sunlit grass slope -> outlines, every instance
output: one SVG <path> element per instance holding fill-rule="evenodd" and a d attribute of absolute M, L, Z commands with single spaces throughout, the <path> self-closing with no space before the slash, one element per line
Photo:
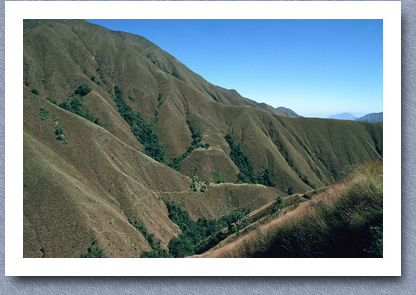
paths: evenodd
<path fill-rule="evenodd" d="M 195 174 L 207 181 L 214 181 L 213 172 L 218 171 L 222 173 L 226 181 L 235 182 L 240 171 L 229 157 L 230 147 L 224 138 L 227 133 L 231 134 L 236 145 L 240 144 L 243 151 L 251 163 L 256 175 L 266 169 L 270 169 L 270 178 L 277 188 L 286 192 L 291 187 L 299 192 L 334 183 L 346 165 L 354 164 L 367 159 L 382 157 L 382 126 L 368 123 L 300 118 L 287 118 L 275 115 L 253 105 L 234 90 L 228 90 L 211 84 L 189 69 L 174 57 L 143 37 L 109 30 L 81 20 L 57 20 L 29 21 L 25 22 L 24 39 L 24 87 L 28 90 L 34 90 L 43 98 L 49 98 L 60 104 L 71 101 L 74 91 L 81 85 L 85 85 L 92 90 L 83 97 L 85 107 L 93 117 L 98 119 L 101 126 L 128 145 L 143 151 L 147 144 L 137 140 L 132 128 L 123 117 L 115 101 L 116 89 L 121 90 L 124 103 L 152 127 L 164 152 L 163 160 L 168 162 L 185 154 L 192 144 L 192 134 L 187 121 L 191 122 L 200 135 L 201 143 L 209 144 L 209 148 L 194 148 L 177 166 L 180 171 L 190 177 Z"/>
<path fill-rule="evenodd" d="M 243 232 L 236 240 L 208 252 L 203 257 L 356 257 L 383 257 L 382 247 L 383 185 L 383 176 L 382 161 L 369 161 L 364 164 L 358 165 L 353 168 L 342 182 L 331 187 L 320 194 L 313 196 L 311 200 L 302 202 L 295 210 L 286 212 L 283 208 L 280 216 L 250 232 L 244 236 Z"/>

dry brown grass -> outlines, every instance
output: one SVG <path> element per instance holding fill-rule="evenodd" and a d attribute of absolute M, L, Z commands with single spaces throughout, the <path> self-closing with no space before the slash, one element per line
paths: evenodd
<path fill-rule="evenodd" d="M 350 173 L 348 178 L 343 182 L 329 188 L 324 192 L 315 196 L 309 201 L 300 204 L 298 208 L 258 228 L 234 242 L 209 253 L 204 257 L 355 257 L 364 257 L 381 254 L 371 252 L 365 235 L 371 226 L 381 226 L 382 214 L 382 162 L 376 161 L 370 161 L 362 165 L 356 166 Z M 339 244 L 345 240 L 342 235 L 352 238 L 343 247 Z"/>
<path fill-rule="evenodd" d="M 27 92 L 24 103 L 24 257 L 78 257 L 85 252 L 93 240 L 97 240 L 99 245 L 109 257 L 138 257 L 141 251 L 151 250 L 145 239 L 128 221 L 128 216 L 134 216 L 162 241 L 162 247 L 166 247 L 171 238 L 180 232 L 177 226 L 169 219 L 165 204 L 158 197 L 174 201 L 183 205 L 194 220 L 200 217 L 215 218 L 241 207 L 254 209 L 272 200 L 282 192 L 275 188 L 253 185 L 240 185 L 232 184 L 210 185 L 205 193 L 194 193 L 189 188 L 190 179 L 162 164 L 155 161 L 133 148 L 105 129 L 60 108 L 41 98 L 37 99 Z M 57 117 L 68 139 L 68 145 L 64 145 L 54 137 L 53 114 Z M 50 112 L 48 119 L 42 120 L 38 114 L 41 106 Z"/>
<path fill-rule="evenodd" d="M 220 171 L 227 181 L 235 181 L 238 170 L 229 157 L 229 147 L 224 138 L 225 133 L 231 132 L 236 144 L 241 144 L 244 153 L 249 157 L 256 172 L 270 167 L 272 179 L 279 189 L 286 192 L 291 186 L 297 193 L 312 189 L 298 176 L 307 177 L 315 187 L 333 184 L 337 175 L 345 166 L 371 158 L 381 158 L 375 146 L 382 145 L 382 126 L 360 122 L 279 117 L 251 105 L 234 90 L 228 90 L 211 84 L 187 68 L 168 53 L 142 37 L 108 30 L 80 20 L 48 20 L 35 24 L 25 20 L 24 45 L 24 77 L 27 89 L 36 88 L 42 97 L 51 97 L 59 103 L 69 98 L 75 87 L 83 82 L 93 89 L 87 96 L 85 104 L 93 116 L 99 118 L 108 131 L 128 145 L 141 150 L 141 146 L 131 133 L 130 128 L 119 115 L 109 93 L 113 93 L 115 84 L 122 89 L 126 103 L 148 121 L 153 120 L 156 109 L 158 114 L 155 130 L 166 150 L 166 160 L 182 155 L 193 140 L 185 119 L 190 118 L 200 132 L 204 142 L 210 143 L 210 150 L 195 150 L 182 163 L 183 173 L 190 177 L 194 174 L 213 183 L 213 171 Z M 157 110 L 158 99 L 161 92 L 165 103 Z M 211 95 L 215 95 L 220 102 L 215 101 Z"/>

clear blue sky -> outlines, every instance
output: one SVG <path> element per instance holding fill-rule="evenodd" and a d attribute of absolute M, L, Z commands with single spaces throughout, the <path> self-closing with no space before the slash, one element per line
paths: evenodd
<path fill-rule="evenodd" d="M 289 107 L 299 114 L 305 116 L 328 117 L 336 113 L 349 112 L 357 115 L 383 111 L 383 20 L 87 20 L 93 23 L 115 30 L 129 32 L 143 36 L 174 56 L 192 70 L 210 82 L 219 86 L 237 90 L 241 95 L 259 102 L 265 102 L 275 107 L 282 106 Z"/>

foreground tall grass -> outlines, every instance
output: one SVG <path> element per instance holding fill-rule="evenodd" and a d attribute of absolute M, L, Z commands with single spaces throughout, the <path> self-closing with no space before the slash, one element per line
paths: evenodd
<path fill-rule="evenodd" d="M 382 244 L 383 190 L 383 169 L 382 162 L 371 160 L 363 164 L 352 167 L 344 181 L 333 186 L 324 192 L 315 196 L 309 201 L 300 204 L 298 208 L 262 226 L 236 241 L 206 254 L 210 257 L 358 257 L 382 257 L 383 253 Z"/>

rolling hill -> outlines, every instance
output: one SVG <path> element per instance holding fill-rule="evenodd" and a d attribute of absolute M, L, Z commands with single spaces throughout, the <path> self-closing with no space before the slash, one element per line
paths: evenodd
<path fill-rule="evenodd" d="M 144 37 L 106 29 L 81 20 L 24 20 L 24 188 L 24 257 L 78 257 L 98 252 L 107 257 L 139 257 L 142 252 L 167 250 L 170 242 L 185 230 L 172 221 L 169 202 L 181 205 L 189 214 L 191 220 L 217 220 L 242 209 L 255 210 L 281 196 L 294 192 L 302 192 L 334 184 L 341 179 L 347 166 L 371 159 L 383 159 L 383 126 L 364 122 L 301 118 L 284 109 L 278 114 L 250 102 L 234 90 L 225 89 L 210 83 Z"/>

